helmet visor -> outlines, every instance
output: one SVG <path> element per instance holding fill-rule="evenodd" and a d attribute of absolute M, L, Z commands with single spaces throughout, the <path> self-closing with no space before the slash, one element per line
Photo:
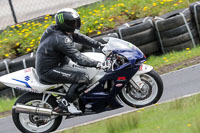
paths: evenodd
<path fill-rule="evenodd" d="M 74 20 L 73 20 L 68 21 L 70 20 L 66 21 L 65 20 L 65 24 L 74 29 L 80 29 L 81 24 L 80 19 L 79 17 L 78 19 Z"/>

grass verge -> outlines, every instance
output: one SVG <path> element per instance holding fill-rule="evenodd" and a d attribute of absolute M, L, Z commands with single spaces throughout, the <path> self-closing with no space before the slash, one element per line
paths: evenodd
<path fill-rule="evenodd" d="M 16 98 L 8 99 L 10 98 L 0 98 L 0 118 L 4 116 L 6 116 L 10 114 L 10 111 L 12 107 L 13 106 L 15 101 L 16 101 Z"/>
<path fill-rule="evenodd" d="M 200 63 L 200 46 L 195 47 L 197 48 L 191 48 L 193 49 L 187 48 L 185 50 L 177 52 L 172 52 L 159 56 L 150 56 L 145 63 L 150 65 L 154 67 L 155 70 L 159 72 L 159 74 L 162 74 L 168 72 L 173 71 L 196 64 Z"/>
<path fill-rule="evenodd" d="M 180 99 L 172 102 L 161 104 L 156 104 L 153 106 L 146 108 L 142 108 L 134 112 L 122 115 L 117 117 L 111 118 L 98 122 L 84 126 L 72 128 L 72 129 L 59 132 L 62 133 L 115 133 L 163 133 L 161 132 L 168 133 L 199 133 L 200 131 L 199 123 L 200 121 L 199 119 L 200 115 L 200 94 L 189 97 Z"/>

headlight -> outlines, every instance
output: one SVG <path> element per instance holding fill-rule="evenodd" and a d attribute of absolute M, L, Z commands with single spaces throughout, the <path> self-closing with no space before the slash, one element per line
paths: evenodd
<path fill-rule="evenodd" d="M 125 63 L 129 61 L 123 56 L 116 54 L 111 54 L 106 58 L 110 60 L 112 68 L 112 72 L 113 71 Z"/>

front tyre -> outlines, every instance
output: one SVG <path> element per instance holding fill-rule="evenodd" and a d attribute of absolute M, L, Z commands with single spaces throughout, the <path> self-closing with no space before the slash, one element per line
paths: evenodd
<path fill-rule="evenodd" d="M 130 80 L 126 87 L 122 89 L 121 93 L 119 95 L 123 102 L 132 107 L 136 107 L 137 108 L 142 107 L 156 103 L 160 98 L 162 96 L 163 90 L 163 83 L 161 77 L 153 70 L 150 71 L 150 72 L 143 74 L 140 75 L 141 82 L 142 86 L 139 90 L 135 88 L 133 84 L 134 78 L 134 77 Z"/>
<path fill-rule="evenodd" d="M 19 130 L 24 133 L 44 133 L 51 132 L 57 129 L 60 124 L 62 120 L 62 116 L 59 116 L 55 118 L 51 118 L 55 116 L 45 116 L 29 114 L 21 113 L 16 113 L 14 108 L 12 111 L 12 116 L 14 123 Z M 15 106 L 18 103 L 25 104 L 23 105 L 37 106 L 41 107 L 42 106 L 46 108 L 53 108 L 57 106 L 57 104 L 56 99 L 52 96 L 49 97 L 47 101 L 43 104 L 41 104 L 42 98 L 42 94 L 31 93 L 27 93 L 23 95 L 15 102 Z"/>

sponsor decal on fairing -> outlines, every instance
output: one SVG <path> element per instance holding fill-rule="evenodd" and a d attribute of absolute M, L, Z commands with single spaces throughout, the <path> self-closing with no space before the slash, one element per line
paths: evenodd
<path fill-rule="evenodd" d="M 119 77 L 118 76 L 117 81 L 126 81 L 126 77 Z"/>

